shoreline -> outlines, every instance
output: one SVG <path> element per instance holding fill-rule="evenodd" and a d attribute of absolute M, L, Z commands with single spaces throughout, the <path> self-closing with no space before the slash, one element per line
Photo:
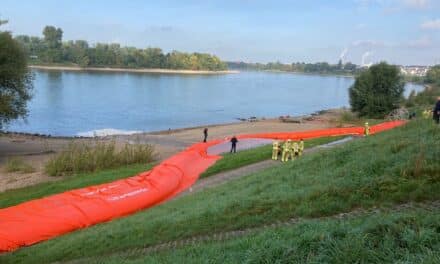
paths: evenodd
<path fill-rule="evenodd" d="M 124 134 L 115 134 L 102 136 L 92 137 L 75 135 L 69 136 L 60 136 L 48 134 L 37 133 L 27 132 L 5 131 L 0 131 L 0 136 L 4 135 L 15 136 L 27 136 L 37 138 L 62 139 L 90 139 L 97 138 L 104 139 L 110 137 L 126 136 L 147 135 L 164 135 L 192 130 L 196 129 L 211 128 L 227 126 L 235 125 L 245 123 L 254 123 L 249 121 L 242 121 L 238 120 L 233 122 L 218 123 L 177 128 L 167 130 L 143 131 L 138 132 L 140 133 Z M 312 113 L 296 116 L 289 116 L 292 118 L 303 118 L 307 117 L 318 116 L 334 111 L 344 110 L 344 108 L 333 108 L 331 109 L 325 109 L 316 111 Z M 258 122 L 265 121 L 276 121 L 280 120 L 281 115 L 277 117 L 258 118 Z"/>
<path fill-rule="evenodd" d="M 167 74 L 173 74 L 196 75 L 206 75 L 229 74 L 235 74 L 240 73 L 240 71 L 232 70 L 219 71 L 199 70 L 173 70 L 175 69 L 141 68 L 138 69 L 134 68 L 122 68 L 100 67 L 89 67 L 65 66 L 55 66 L 33 65 L 27 66 L 32 69 L 51 71 L 76 71 L 74 72 L 82 71 L 86 72 L 88 71 L 111 72 L 117 72 L 140 73 L 144 73 Z"/>
<path fill-rule="evenodd" d="M 354 78 L 357 76 L 354 74 L 345 74 L 329 73 L 309 72 L 292 71 L 274 70 L 244 70 L 241 72 L 257 72 L 276 73 L 281 73 L 303 75 L 322 76 L 339 77 L 350 78 Z"/>

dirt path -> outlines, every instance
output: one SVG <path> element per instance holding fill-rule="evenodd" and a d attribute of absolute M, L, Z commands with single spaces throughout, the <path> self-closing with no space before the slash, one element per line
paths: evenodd
<path fill-rule="evenodd" d="M 270 222 L 259 226 L 242 229 L 219 232 L 211 234 L 195 236 L 177 240 L 170 241 L 153 245 L 147 245 L 143 247 L 107 254 L 106 257 L 115 256 L 122 256 L 128 258 L 132 256 L 136 256 L 143 255 L 166 250 L 175 250 L 183 247 L 202 243 L 223 241 L 257 233 L 272 229 L 286 227 L 292 227 L 298 224 L 313 219 L 324 220 L 336 220 L 343 221 L 360 217 L 365 217 L 379 214 L 380 213 L 396 213 L 411 210 L 438 211 L 440 210 L 440 200 L 435 201 L 431 201 L 415 203 L 413 202 L 398 204 L 388 208 L 384 207 L 360 208 L 347 212 L 340 213 L 328 216 L 312 218 L 293 217 L 287 220 Z M 88 257 L 67 262 L 68 263 L 89 263 Z"/>

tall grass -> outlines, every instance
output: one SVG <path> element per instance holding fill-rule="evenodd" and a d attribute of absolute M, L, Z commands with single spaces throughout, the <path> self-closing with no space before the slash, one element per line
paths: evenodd
<path fill-rule="evenodd" d="M 31 173 L 35 172 L 35 168 L 21 159 L 19 158 L 10 158 L 12 159 L 8 159 L 6 164 L 5 167 L 5 171 L 8 172 L 30 173 Z"/>
<path fill-rule="evenodd" d="M 138 144 L 134 145 L 126 144 L 122 149 L 118 150 L 114 141 L 109 143 L 101 142 L 97 142 L 93 144 L 88 144 L 84 142 L 71 142 L 66 149 L 48 161 L 45 167 L 46 173 L 52 176 L 70 175 L 85 172 L 95 172 L 100 170 L 132 164 L 148 163 L 154 160 L 155 155 L 153 146 Z"/>

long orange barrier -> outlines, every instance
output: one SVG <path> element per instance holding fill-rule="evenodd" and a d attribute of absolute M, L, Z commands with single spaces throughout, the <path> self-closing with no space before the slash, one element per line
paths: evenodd
<path fill-rule="evenodd" d="M 8 208 L 0 209 L 0 252 L 12 251 L 20 247 L 30 245 L 82 228 L 128 215 L 161 203 L 173 197 L 188 188 L 198 180 L 198 176 L 222 157 L 215 155 L 207 155 L 207 149 L 225 141 L 219 140 L 214 140 L 207 143 L 197 143 L 164 161 L 150 170 L 129 178 L 108 183 L 74 190 L 22 203 Z M 329 136 L 354 135 L 363 135 L 364 127 L 353 127 L 351 128 L 337 128 L 300 132 L 295 132 L 242 135 L 238 138 L 249 138 L 290 139 L 297 140 L 301 138 L 306 139 Z M 371 134 L 394 128 L 404 124 L 403 120 L 384 123 L 371 127 Z"/>

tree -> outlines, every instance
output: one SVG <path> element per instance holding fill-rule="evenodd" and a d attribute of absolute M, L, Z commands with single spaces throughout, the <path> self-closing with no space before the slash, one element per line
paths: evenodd
<path fill-rule="evenodd" d="M 43 31 L 44 39 L 44 41 L 48 48 L 45 55 L 48 62 L 60 62 L 62 58 L 62 52 L 61 48 L 62 44 L 62 36 L 63 32 L 60 28 L 56 28 L 52 26 L 46 26 Z"/>
<path fill-rule="evenodd" d="M 426 78 L 426 82 L 431 84 L 435 83 L 438 85 L 440 85 L 440 65 L 436 65 L 436 66 L 431 67 L 427 73 Z"/>
<path fill-rule="evenodd" d="M 400 74 L 399 69 L 395 66 L 382 62 L 382 63 L 374 65 L 367 70 L 361 73 L 356 79 L 354 85 L 349 89 L 350 103 L 353 111 L 358 112 L 360 116 L 376 118 L 382 118 L 391 111 L 399 106 L 399 104 L 403 98 L 404 84 L 402 76 Z"/>
<path fill-rule="evenodd" d="M 27 66 L 26 54 L 22 46 L 18 42 L 14 40 L 9 32 L 0 32 L 0 128 L 1 128 L 12 120 L 15 119 L 26 116 L 27 112 L 26 104 L 31 97 L 31 93 L 33 86 L 32 81 L 34 79 Z"/>
<path fill-rule="evenodd" d="M 62 41 L 62 36 L 63 32 L 61 28 L 56 28 L 53 26 L 46 26 L 43 30 L 43 32 L 44 40 L 50 49 L 56 49 L 61 47 Z"/>

